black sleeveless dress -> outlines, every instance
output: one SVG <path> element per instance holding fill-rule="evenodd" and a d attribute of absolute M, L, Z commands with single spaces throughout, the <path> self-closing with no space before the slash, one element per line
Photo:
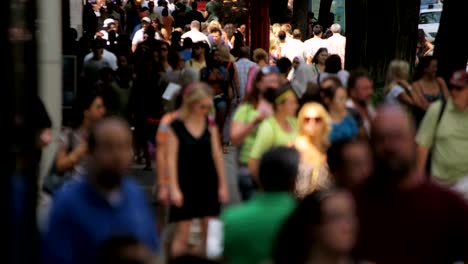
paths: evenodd
<path fill-rule="evenodd" d="M 179 141 L 179 148 L 177 165 L 178 167 L 178 178 L 180 189 L 183 195 L 183 206 L 179 208 L 172 205 L 170 208 L 169 222 L 174 222 L 210 216 L 218 216 L 220 213 L 220 205 L 218 197 L 218 179 L 211 148 L 211 135 L 208 128 L 208 121 L 204 132 L 201 137 L 195 138 L 186 128 L 182 120 L 176 119 L 171 126 Z"/>

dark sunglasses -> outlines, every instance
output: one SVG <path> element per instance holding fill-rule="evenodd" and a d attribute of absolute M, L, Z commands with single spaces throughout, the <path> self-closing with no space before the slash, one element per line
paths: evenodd
<path fill-rule="evenodd" d="M 322 117 L 304 117 L 304 119 L 303 119 L 305 123 L 309 123 L 310 121 L 314 120 L 315 123 L 321 123 L 323 121 Z"/>
<path fill-rule="evenodd" d="M 466 86 L 453 86 L 452 89 L 458 91 L 462 91 Z"/>

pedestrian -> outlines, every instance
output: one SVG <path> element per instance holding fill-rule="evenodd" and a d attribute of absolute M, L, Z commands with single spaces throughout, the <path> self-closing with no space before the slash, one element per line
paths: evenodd
<path fill-rule="evenodd" d="M 54 264 L 93 263 L 97 259 L 102 242 L 117 235 L 130 235 L 143 242 L 155 255 L 159 247 L 159 242 L 156 234 L 154 218 L 147 201 L 139 186 L 127 176 L 127 171 L 132 163 L 132 138 L 130 129 L 127 123 L 118 117 L 107 117 L 98 122 L 91 128 L 87 140 L 87 144 L 90 157 L 86 174 L 81 181 L 72 183 L 57 193 L 54 200 L 44 238 L 44 263 Z"/>

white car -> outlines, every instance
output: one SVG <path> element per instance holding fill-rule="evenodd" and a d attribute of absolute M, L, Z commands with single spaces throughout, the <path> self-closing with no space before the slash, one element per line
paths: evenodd
<path fill-rule="evenodd" d="M 426 39 L 432 43 L 435 39 L 438 31 L 440 19 L 442 12 L 442 5 L 429 5 L 426 7 L 422 7 L 420 11 L 419 21 L 419 25 L 418 27 L 419 29 L 423 29 L 426 35 Z"/>

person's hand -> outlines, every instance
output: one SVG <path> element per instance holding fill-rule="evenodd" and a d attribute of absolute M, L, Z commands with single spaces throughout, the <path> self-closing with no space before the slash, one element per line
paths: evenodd
<path fill-rule="evenodd" d="M 79 159 L 84 155 L 86 154 L 88 150 L 88 146 L 86 141 L 82 141 L 74 150 L 73 152 L 78 158 Z"/>
<path fill-rule="evenodd" d="M 170 195 L 170 199 L 172 204 L 177 207 L 182 207 L 183 203 L 183 195 L 178 187 L 173 187 L 171 190 Z"/>
<path fill-rule="evenodd" d="M 267 113 L 262 111 L 260 111 L 256 118 L 254 120 L 254 124 L 257 125 L 259 124 L 268 117 Z"/>
<path fill-rule="evenodd" d="M 229 194 L 228 189 L 226 184 L 222 184 L 218 189 L 218 198 L 220 203 L 223 204 L 227 203 L 229 199 Z"/>
<path fill-rule="evenodd" d="M 170 201 L 170 196 L 169 187 L 165 186 L 160 186 L 158 191 L 157 194 L 157 199 L 160 203 L 164 205 L 168 205 Z"/>
<path fill-rule="evenodd" d="M 407 80 L 398 80 L 397 83 L 402 86 L 406 88 L 410 88 L 411 87 Z"/>
<path fill-rule="evenodd" d="M 39 147 L 42 148 L 48 146 L 52 141 L 52 129 L 48 128 L 41 130 L 39 137 Z"/>

